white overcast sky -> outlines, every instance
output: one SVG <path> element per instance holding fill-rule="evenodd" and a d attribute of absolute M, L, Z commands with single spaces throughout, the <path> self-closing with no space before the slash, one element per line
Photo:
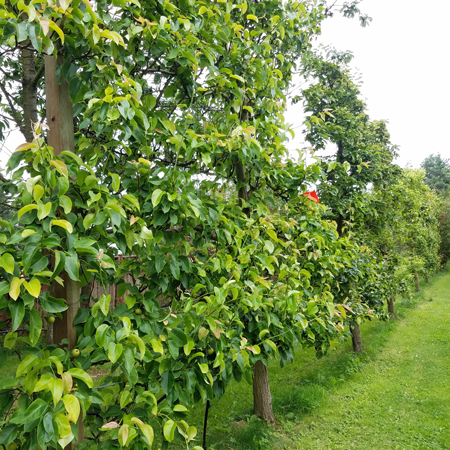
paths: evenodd
<path fill-rule="evenodd" d="M 324 23 L 319 41 L 326 45 L 332 45 L 339 50 L 351 50 L 354 55 L 352 66 L 361 73 L 363 84 L 361 90 L 369 109 L 371 119 L 383 119 L 388 120 L 392 143 L 400 147 L 397 163 L 403 167 L 409 164 L 416 168 L 431 153 L 440 153 L 443 158 L 450 158 L 449 126 L 450 89 L 449 32 L 450 0 L 363 0 L 359 8 L 374 19 L 368 27 L 361 27 L 358 19 L 347 19 L 338 14 Z M 301 122 L 301 108 L 289 109 L 287 121 L 297 127 Z M 300 133 L 301 127 L 296 129 L 295 145 L 302 146 Z"/>
<path fill-rule="evenodd" d="M 363 0 L 360 9 L 374 18 L 369 27 L 361 28 L 358 19 L 345 19 L 338 13 L 331 19 L 325 21 L 319 42 L 327 45 L 331 44 L 339 50 L 351 50 L 354 55 L 352 66 L 360 72 L 363 80 L 362 93 L 367 102 L 371 119 L 384 119 L 388 121 L 392 142 L 400 147 L 400 156 L 397 162 L 403 167 L 409 164 L 416 168 L 431 153 L 440 153 L 442 157 L 450 158 L 450 143 L 447 135 L 450 130 L 448 115 L 450 104 L 449 20 L 450 14 L 450 0 Z M 300 105 L 288 109 L 287 119 L 296 129 L 296 138 L 290 147 L 304 147 L 301 132 L 302 113 Z M 24 141 L 20 133 L 14 133 L 6 143 L 6 147 L 12 150 Z M 7 153 L 0 149 L 0 167 L 4 168 Z"/>

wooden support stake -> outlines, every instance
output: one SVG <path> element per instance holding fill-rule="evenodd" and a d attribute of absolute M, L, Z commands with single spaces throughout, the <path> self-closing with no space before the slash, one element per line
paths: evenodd
<path fill-rule="evenodd" d="M 57 66 L 63 64 L 62 55 L 57 58 L 51 55 L 45 57 L 45 76 L 47 123 L 49 127 L 48 138 L 48 145 L 52 147 L 55 155 L 59 155 L 63 151 L 69 151 L 74 152 L 74 137 L 73 110 L 70 98 L 68 82 L 61 77 L 61 83 L 58 83 L 56 72 Z M 63 314 L 63 320 L 57 319 L 53 325 L 53 343 L 59 344 L 64 339 L 68 339 L 68 349 L 73 349 L 76 345 L 77 340 L 76 329 L 73 324 L 74 319 L 80 307 L 80 285 L 78 281 L 71 280 L 66 271 L 62 272 L 61 277 L 65 283 L 63 287 L 54 281 L 50 287 L 50 292 L 53 297 L 65 299 L 68 308 Z M 70 444 L 65 449 L 73 450 L 79 442 L 84 441 L 84 427 L 81 413 L 78 422 L 78 441 Z"/>

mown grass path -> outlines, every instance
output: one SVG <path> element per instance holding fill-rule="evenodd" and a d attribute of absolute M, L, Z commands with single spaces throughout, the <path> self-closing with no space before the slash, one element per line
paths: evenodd
<path fill-rule="evenodd" d="M 300 449 L 304 450 L 353 449 L 363 450 L 394 449 L 409 450 L 450 449 L 450 271 L 445 271 L 434 277 L 429 285 L 422 286 L 423 290 L 412 303 L 407 301 L 397 303 L 398 319 L 387 322 L 376 321 L 363 326 L 362 330 L 365 347 L 364 353 L 356 358 L 350 351 L 350 344 L 341 346 L 324 359 L 316 361 L 311 351 L 299 351 L 293 364 L 281 369 L 274 363 L 270 368 L 271 384 L 278 425 L 273 429 L 251 418 L 251 388 L 245 382 L 233 385 L 224 398 L 213 404 L 211 422 L 208 433 L 209 449 Z"/>

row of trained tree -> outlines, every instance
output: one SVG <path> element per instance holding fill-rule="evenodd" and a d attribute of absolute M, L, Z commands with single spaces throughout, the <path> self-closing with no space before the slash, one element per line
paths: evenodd
<path fill-rule="evenodd" d="M 8 179 L 2 177 L 2 204 L 13 208 L 15 214 L 0 210 L 0 311 L 7 314 L 0 351 L 0 367 L 20 348 L 17 374 L 0 380 L 0 447 L 29 449 L 77 449 L 169 448 L 170 443 L 185 442 L 185 448 L 202 449 L 196 428 L 189 423 L 189 409 L 221 397 L 232 380 L 253 383 L 255 415 L 274 423 L 267 362 L 273 356 L 294 364 L 294 348 L 313 346 L 320 357 L 339 341 L 352 337 L 355 351 L 363 349 L 359 323 L 393 314 L 395 296 L 408 293 L 412 283 L 437 271 L 440 266 L 439 202 L 435 193 L 424 183 L 424 171 L 401 169 L 393 163 L 396 153 L 384 121 L 371 121 L 344 53 L 317 50 L 313 44 L 323 21 L 334 13 L 325 1 L 294 1 L 96 0 L 48 1 L 0 0 L 0 139 L 16 126 L 27 139 L 8 160 Z M 294 100 L 305 103 L 305 137 L 318 156 L 311 165 L 290 155 L 287 145 L 292 131 L 283 116 L 295 81 L 302 77 L 308 85 Z M 112 310 L 109 295 L 92 298 L 92 282 L 115 287 L 126 303 Z M 343 5 L 342 13 L 368 23 L 354 2 Z M 89 369 L 101 364 L 107 374 L 94 383 Z M 39 306 L 53 323 L 45 340 Z"/>

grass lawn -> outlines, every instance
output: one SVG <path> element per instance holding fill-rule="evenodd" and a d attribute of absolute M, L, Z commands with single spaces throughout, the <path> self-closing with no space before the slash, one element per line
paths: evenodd
<path fill-rule="evenodd" d="M 288 365 L 281 369 L 275 360 L 270 367 L 271 386 L 277 425 L 272 428 L 251 416 L 252 400 L 251 387 L 245 382 L 232 384 L 224 397 L 212 404 L 208 428 L 208 450 L 293 449 L 311 450 L 348 449 L 396 449 L 407 450 L 450 449 L 450 271 L 448 270 L 432 278 L 429 285 L 422 285 L 422 290 L 412 302 L 400 301 L 396 303 L 398 320 L 367 323 L 361 327 L 365 348 L 364 353 L 356 357 L 351 351 L 351 343 L 340 346 L 323 359 L 316 360 L 312 351 L 298 351 L 293 365 Z M 196 423 L 198 430 L 202 429 L 202 411 L 197 411 L 188 420 Z"/>

